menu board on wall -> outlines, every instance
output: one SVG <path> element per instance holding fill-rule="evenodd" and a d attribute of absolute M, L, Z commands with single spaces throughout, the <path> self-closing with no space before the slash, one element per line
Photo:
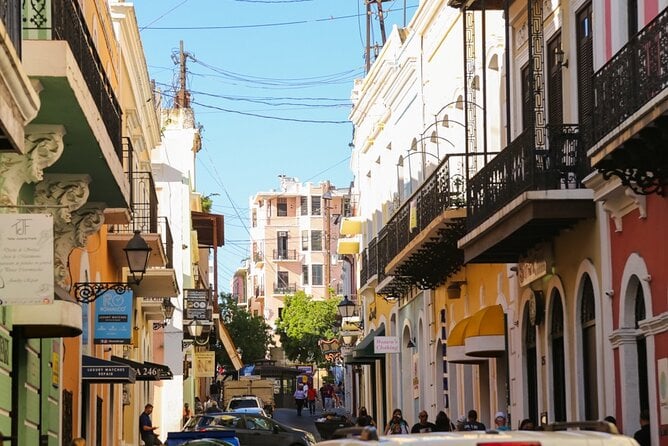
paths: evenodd
<path fill-rule="evenodd" d="M 41 304 L 52 304 L 54 297 L 54 250 L 53 217 L 49 214 L 0 214 L 0 305 Z"/>

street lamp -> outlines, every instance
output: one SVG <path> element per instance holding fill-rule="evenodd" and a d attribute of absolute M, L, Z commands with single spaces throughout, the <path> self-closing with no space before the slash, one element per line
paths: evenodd
<path fill-rule="evenodd" d="M 349 297 L 344 295 L 344 299 L 338 304 L 337 308 L 339 315 L 343 318 L 349 317 L 353 316 L 356 308 L 356 304 L 347 298 Z"/>
<path fill-rule="evenodd" d="M 124 249 L 128 267 L 132 276 L 132 280 L 127 282 L 77 282 L 73 284 L 75 298 L 82 303 L 91 303 L 108 291 L 112 290 L 120 295 L 131 289 L 130 285 L 139 285 L 147 269 L 148 261 L 150 254 L 152 250 L 141 236 L 139 230 L 134 230 L 134 236 L 130 240 Z"/>
<path fill-rule="evenodd" d="M 170 298 L 163 298 L 162 308 L 164 317 L 164 320 L 161 322 L 153 322 L 153 329 L 156 330 L 163 328 L 168 325 L 172 318 L 174 313 L 175 307 Z"/>

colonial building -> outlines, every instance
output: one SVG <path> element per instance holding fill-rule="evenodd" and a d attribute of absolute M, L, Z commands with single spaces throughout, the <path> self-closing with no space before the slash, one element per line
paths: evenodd
<path fill-rule="evenodd" d="M 352 263 L 336 255 L 340 219 L 350 214 L 350 203 L 347 189 L 340 189 L 326 182 L 319 185 L 303 184 L 294 178 L 280 176 L 280 190 L 260 192 L 250 199 L 251 235 L 251 259 L 248 277 L 249 288 L 248 309 L 253 315 L 262 315 L 273 329 L 284 305 L 284 298 L 300 289 L 317 299 L 324 299 L 333 295 L 353 295 L 354 291 L 346 278 L 351 276 Z M 275 353 L 277 361 L 283 359 L 278 349 Z"/>

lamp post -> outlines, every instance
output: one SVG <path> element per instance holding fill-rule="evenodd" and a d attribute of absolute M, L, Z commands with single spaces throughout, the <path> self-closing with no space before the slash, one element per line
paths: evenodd
<path fill-rule="evenodd" d="M 108 291 L 113 290 L 118 294 L 122 294 L 131 289 L 130 285 L 139 285 L 147 269 L 148 261 L 150 254 L 152 250 L 141 236 L 139 230 L 135 230 L 134 235 L 124 249 L 128 267 L 132 276 L 132 280 L 127 282 L 77 282 L 73 284 L 75 298 L 82 303 L 89 303 L 94 301 Z"/>
<path fill-rule="evenodd" d="M 338 304 L 337 309 L 338 312 L 341 317 L 344 318 L 353 316 L 356 308 L 356 304 L 347 298 L 349 297 L 344 295 L 344 299 Z"/>
<path fill-rule="evenodd" d="M 162 306 L 164 318 L 163 322 L 153 322 L 153 329 L 156 330 L 166 327 L 172 319 L 175 308 L 174 304 L 172 303 L 170 298 L 163 298 Z"/>

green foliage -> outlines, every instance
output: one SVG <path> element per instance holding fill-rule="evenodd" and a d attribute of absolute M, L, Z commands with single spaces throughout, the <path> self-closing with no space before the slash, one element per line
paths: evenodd
<path fill-rule="evenodd" d="M 335 336 L 332 329 L 335 324 L 339 299 L 333 298 L 322 301 L 316 301 L 302 291 L 298 291 L 294 295 L 286 297 L 286 304 L 282 312 L 282 317 L 277 323 L 277 332 L 280 337 L 282 347 L 288 359 L 293 361 L 323 364 L 324 358 L 317 342 L 323 339 L 330 339 Z"/>
<path fill-rule="evenodd" d="M 220 316 L 236 346 L 242 348 L 242 359 L 244 363 L 249 364 L 264 358 L 269 347 L 273 345 L 271 333 L 271 329 L 262 317 L 258 316 L 254 316 L 246 310 L 239 307 L 230 293 L 220 293 L 219 302 Z M 224 364 L 231 364 L 230 358 L 222 345 L 216 348 L 216 358 L 219 363 Z"/>
<path fill-rule="evenodd" d="M 201 196 L 201 203 L 202 211 L 206 213 L 210 213 L 212 208 L 213 203 L 213 199 L 212 197 L 220 195 L 217 193 L 212 193 L 204 196 Z"/>

